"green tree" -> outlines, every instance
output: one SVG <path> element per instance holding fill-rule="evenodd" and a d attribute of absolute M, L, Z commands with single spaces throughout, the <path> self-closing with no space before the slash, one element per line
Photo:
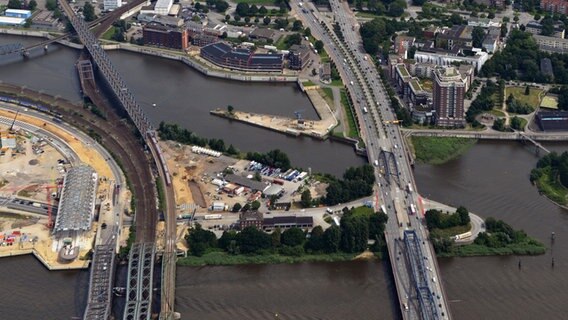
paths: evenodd
<path fill-rule="evenodd" d="M 500 118 L 495 120 L 492 127 L 494 130 L 501 131 L 505 131 L 505 119 L 502 119 Z"/>
<path fill-rule="evenodd" d="M 238 153 L 238 151 L 231 143 L 227 149 L 227 153 L 231 155 L 237 155 Z"/>
<path fill-rule="evenodd" d="M 251 253 L 257 253 L 262 250 L 269 249 L 272 245 L 272 240 L 270 236 L 266 233 L 260 230 L 253 226 L 249 226 L 244 229 L 238 234 L 237 239 L 237 243 L 241 252 L 246 254 Z"/>
<path fill-rule="evenodd" d="M 309 238 L 305 245 L 307 251 L 308 250 L 314 252 L 319 252 L 323 250 L 324 248 L 324 232 L 322 227 L 321 226 L 317 226 L 312 229 L 312 230 Z"/>
<path fill-rule="evenodd" d="M 319 40 L 316 40 L 314 44 L 314 48 L 319 52 L 323 51 L 324 45 L 323 41 Z"/>
<path fill-rule="evenodd" d="M 326 229 L 323 235 L 323 247 L 325 252 L 328 253 L 334 253 L 338 251 L 341 238 L 341 230 L 336 226 L 334 225 L 327 229 Z"/>
<path fill-rule="evenodd" d="M 306 237 L 304 231 L 301 229 L 296 227 L 292 227 L 284 231 L 281 236 L 281 244 L 284 245 L 292 247 L 302 245 L 304 242 Z"/>
<path fill-rule="evenodd" d="M 231 105 L 228 105 L 227 108 L 228 112 L 231 114 L 233 113 L 234 109 L 235 108 Z"/>
<path fill-rule="evenodd" d="M 375 240 L 383 237 L 386 221 L 387 223 L 388 218 L 387 214 L 380 212 L 375 212 L 374 214 L 370 215 L 369 220 L 369 228 L 368 226 L 369 232 L 369 239 L 375 239 Z"/>
<path fill-rule="evenodd" d="M 212 248 L 217 246 L 217 239 L 214 233 L 210 231 L 202 229 L 201 224 L 196 224 L 195 228 L 190 228 L 186 240 L 188 244 L 191 254 L 197 256 L 201 256 L 208 248 Z"/>
<path fill-rule="evenodd" d="M 219 12 L 221 13 L 226 11 L 229 7 L 229 6 L 228 2 L 224 1 L 217 1 L 215 5 L 215 11 Z"/>
<path fill-rule="evenodd" d="M 340 223 L 341 237 L 340 247 L 342 251 L 354 253 L 363 251 L 367 248 L 367 244 L 369 237 L 369 223 L 367 217 L 363 216 L 355 216 L 349 213 L 344 213 Z"/>
<path fill-rule="evenodd" d="M 30 28 L 32 24 L 32 20 L 33 19 L 30 18 L 26 19 L 24 25 L 23 24 L 24 28 Z"/>
<path fill-rule="evenodd" d="M 241 209 L 241 212 L 245 212 L 250 210 L 251 209 L 251 205 L 250 203 L 246 203 Z"/>
<path fill-rule="evenodd" d="M 485 30 L 482 28 L 477 26 L 473 28 L 472 33 L 472 41 L 473 47 L 477 48 L 481 48 L 483 43 L 483 40 L 485 36 Z"/>
<path fill-rule="evenodd" d="M 242 209 L 242 205 L 240 203 L 236 203 L 233 205 L 232 212 L 234 213 L 238 212 Z"/>
<path fill-rule="evenodd" d="M 88 22 L 93 21 L 97 18 L 96 17 L 94 10 L 94 7 L 88 2 L 87 1 L 83 7 L 83 12 L 84 20 Z"/>
<path fill-rule="evenodd" d="M 7 6 L 7 8 L 12 9 L 21 9 L 22 7 L 21 1 L 19 0 L 9 0 Z"/>
<path fill-rule="evenodd" d="M 512 119 L 511 117 L 511 128 L 515 129 L 516 130 L 522 130 L 522 122 L 520 118 L 516 116 L 515 115 Z"/>
<path fill-rule="evenodd" d="M 311 29 L 308 27 L 307 26 L 304 30 L 303 35 L 307 37 L 310 37 L 311 35 Z"/>
<path fill-rule="evenodd" d="M 465 207 L 461 206 L 457 208 L 456 213 L 459 217 L 460 223 L 462 225 L 467 225 L 469 222 L 470 224 L 470 219 L 468 210 Z"/>
<path fill-rule="evenodd" d="M 295 20 L 292 27 L 292 31 L 298 31 L 302 29 L 303 29 L 303 25 L 301 21 L 302 20 Z"/>
<path fill-rule="evenodd" d="M 230 21 L 230 17 L 231 18 L 229 14 L 228 14 L 226 15 L 225 16 L 225 21 L 228 21 L 226 22 Z"/>
<path fill-rule="evenodd" d="M 270 24 L 271 20 L 270 17 L 264 17 L 263 20 L 263 24 L 266 25 Z"/>
<path fill-rule="evenodd" d="M 281 237 L 282 233 L 280 228 L 277 228 L 272 232 L 271 237 L 272 248 L 277 248 L 281 246 Z"/>
<path fill-rule="evenodd" d="M 242 16 L 248 16 L 250 7 L 249 6 L 246 2 L 241 2 L 237 4 L 235 11 L 237 15 Z"/>
<path fill-rule="evenodd" d="M 230 231 L 224 231 L 221 237 L 218 241 L 218 247 L 226 251 L 230 248 L 231 244 L 232 241 L 236 241 L 237 239 L 237 232 L 233 230 L 228 230 Z M 234 253 L 236 252 L 232 252 L 230 253 Z"/>
<path fill-rule="evenodd" d="M 252 211 L 256 211 L 260 208 L 261 204 L 258 200 L 256 200 L 251 203 L 251 209 Z"/>
<path fill-rule="evenodd" d="M 30 0 L 28 4 L 28 9 L 32 11 L 33 11 L 37 8 L 37 4 L 36 0 Z"/>
<path fill-rule="evenodd" d="M 262 182 L 262 179 L 261 175 L 257 170 L 254 175 L 253 179 L 260 182 L 261 180 Z"/>
<path fill-rule="evenodd" d="M 265 6 L 261 6 L 259 9 L 258 14 L 259 12 L 259 15 L 263 16 L 267 16 L 265 15 L 269 12 L 268 11 Z"/>
<path fill-rule="evenodd" d="M 307 208 L 311 207 L 312 203 L 312 199 L 310 190 L 309 189 L 305 189 L 302 193 L 301 196 L 301 200 L 300 202 L 303 208 Z"/>
<path fill-rule="evenodd" d="M 530 87 L 531 86 L 527 85 L 524 92 L 524 95 L 530 95 Z"/>
<path fill-rule="evenodd" d="M 47 10 L 52 11 L 53 11 L 57 8 L 57 4 L 56 0 L 46 0 L 46 4 L 45 5 Z"/>

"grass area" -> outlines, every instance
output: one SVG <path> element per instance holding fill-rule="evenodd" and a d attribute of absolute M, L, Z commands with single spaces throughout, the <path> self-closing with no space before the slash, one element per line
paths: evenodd
<path fill-rule="evenodd" d="M 502 103 L 501 99 L 499 99 L 499 94 L 498 92 L 494 92 L 496 93 L 492 94 L 491 98 L 494 103 L 494 108 L 497 109 L 502 109 L 503 106 Z"/>
<path fill-rule="evenodd" d="M 561 205 L 568 205 L 568 189 L 563 186 L 558 179 L 557 176 L 550 167 L 540 169 L 542 174 L 535 182 L 540 192 L 553 201 Z"/>
<path fill-rule="evenodd" d="M 366 206 L 360 206 L 362 207 L 358 207 L 354 208 L 352 212 L 354 216 L 360 216 L 358 215 L 365 216 L 369 216 L 373 214 L 374 214 L 374 212 L 373 208 L 370 208 Z"/>
<path fill-rule="evenodd" d="M 528 123 L 528 120 L 524 118 L 520 118 L 519 116 L 519 118 L 521 122 L 521 130 L 525 130 L 524 129 Z"/>
<path fill-rule="evenodd" d="M 335 110 L 334 99 L 332 89 L 328 87 L 326 87 L 318 89 L 318 93 L 322 96 L 332 110 Z"/>
<path fill-rule="evenodd" d="M 322 50 L 318 52 L 318 53 L 320 57 L 321 61 L 321 63 L 327 63 L 331 61 L 331 60 L 325 49 Z"/>
<path fill-rule="evenodd" d="M 460 225 L 449 228 L 443 229 L 434 229 L 430 232 L 441 236 L 445 238 L 452 237 L 456 235 L 465 233 L 471 230 L 471 223 L 466 224 L 468 225 Z"/>
<path fill-rule="evenodd" d="M 344 85 L 342 81 L 343 80 L 332 80 L 331 83 L 332 86 L 344 87 Z"/>
<path fill-rule="evenodd" d="M 108 40 L 112 40 L 112 36 L 114 35 L 116 31 L 116 27 L 112 26 L 101 36 L 101 39 Z"/>
<path fill-rule="evenodd" d="M 424 79 L 420 79 L 420 83 L 422 87 L 425 91 L 432 92 L 433 88 L 433 83 L 432 79 L 422 78 Z"/>
<path fill-rule="evenodd" d="M 343 107 L 348 123 L 346 124 L 349 127 L 347 136 L 353 138 L 359 138 L 359 134 L 358 129 L 354 115 L 345 89 L 341 89 L 341 103 Z"/>
<path fill-rule="evenodd" d="M 541 107 L 551 109 L 558 109 L 558 98 L 555 96 L 548 95 L 543 98 L 541 103 Z"/>
<path fill-rule="evenodd" d="M 411 141 L 414 148 L 417 160 L 421 162 L 433 164 L 442 164 L 448 161 L 456 158 L 468 151 L 477 141 L 476 139 L 460 138 L 432 137 L 412 137 Z"/>
<path fill-rule="evenodd" d="M 225 252 L 216 252 L 207 253 L 200 257 L 192 256 L 185 257 L 178 260 L 177 264 L 181 266 L 193 266 L 216 265 L 229 265 L 252 264 L 272 264 L 314 262 L 327 262 L 348 261 L 352 260 L 358 254 L 346 253 L 324 254 L 308 254 L 296 257 L 277 254 L 257 255 L 232 255 Z"/>
<path fill-rule="evenodd" d="M 17 194 L 17 196 L 24 197 L 31 197 L 33 195 L 32 192 L 26 189 L 22 189 L 24 190 L 20 190 Z"/>
<path fill-rule="evenodd" d="M 308 81 L 302 81 L 302 85 L 305 87 L 308 87 L 315 86 L 317 85 L 310 80 L 306 80 Z"/>
<path fill-rule="evenodd" d="M 489 247 L 483 245 L 473 244 L 461 246 L 456 246 L 450 253 L 437 253 L 437 257 L 453 257 L 458 256 L 462 257 L 471 256 L 510 255 L 540 255 L 546 253 L 546 247 L 533 239 L 529 238 L 530 239 L 522 243 L 508 245 L 504 247 L 495 248 Z"/>
<path fill-rule="evenodd" d="M 28 218 L 30 217 L 19 214 L 10 212 L 0 212 L 0 218 L 10 219 L 14 219 L 21 220 L 30 219 Z"/>
<path fill-rule="evenodd" d="M 521 102 L 526 103 L 534 109 L 540 105 L 541 97 L 543 90 L 537 88 L 531 87 L 529 95 L 524 95 L 526 87 L 520 87 L 514 86 L 516 87 L 506 87 L 505 92 L 505 100 L 510 95 L 508 94 L 513 94 L 514 97 Z"/>
<path fill-rule="evenodd" d="M 487 112 L 495 116 L 500 117 L 505 117 L 505 113 L 498 109 L 493 109 Z"/>

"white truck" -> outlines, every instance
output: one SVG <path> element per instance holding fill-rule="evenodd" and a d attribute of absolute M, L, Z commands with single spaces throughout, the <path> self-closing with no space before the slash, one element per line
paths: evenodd
<path fill-rule="evenodd" d="M 206 220 L 215 220 L 222 219 L 222 214 L 207 214 L 209 215 L 205 215 L 204 218 Z"/>

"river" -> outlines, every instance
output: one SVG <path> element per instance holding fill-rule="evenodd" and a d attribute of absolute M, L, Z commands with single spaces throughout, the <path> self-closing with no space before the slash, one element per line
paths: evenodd
<path fill-rule="evenodd" d="M 277 148 L 286 152 L 294 165 L 315 171 L 341 175 L 346 167 L 363 165 L 367 160 L 355 155 L 352 146 L 341 143 L 328 141 L 322 142 L 315 139 L 304 137 L 298 138 L 289 136 L 210 115 L 209 111 L 216 108 L 225 108 L 230 105 L 239 110 L 294 117 L 294 111 L 300 111 L 305 119 L 317 119 L 317 115 L 306 95 L 300 92 L 296 84 L 247 83 L 206 77 L 180 62 L 125 52 L 113 51 L 109 53 L 114 65 L 121 74 L 143 109 L 156 125 L 161 121 L 178 124 L 204 137 L 211 138 L 222 138 L 227 144 L 233 144 L 241 150 L 262 152 Z M 63 97 L 72 101 L 80 102 L 79 87 L 76 70 L 74 64 L 78 56 L 78 51 L 56 45 L 52 45 L 48 54 L 43 54 L 42 48 L 31 53 L 33 58 L 26 61 L 19 57 L 0 57 L 0 81 L 15 83 Z M 26 45 L 39 40 L 12 36 L 0 36 L 0 44 L 20 42 Z"/>
<path fill-rule="evenodd" d="M 484 217 L 491 216 L 501 219 L 537 238 L 551 247 L 545 255 L 534 257 L 486 257 L 439 259 L 441 271 L 454 319 L 562 319 L 567 314 L 568 284 L 568 215 L 539 194 L 529 183 L 528 176 L 537 160 L 531 150 L 516 143 L 481 142 L 460 158 L 440 166 L 416 165 L 415 172 L 418 190 L 426 197 L 453 205 L 462 205 Z M 278 314 L 278 319 L 389 319 L 397 317 L 393 286 L 388 265 L 383 262 L 357 262 L 349 263 L 216 267 L 189 268 L 181 266 L 178 271 L 176 310 L 182 313 L 184 319 L 266 319 Z M 209 130 L 219 133 L 218 137 L 231 141 L 236 131 L 251 132 L 247 141 L 234 140 L 240 149 L 250 142 L 254 149 L 269 148 L 279 141 L 279 148 L 291 153 L 294 162 L 299 157 L 314 169 L 331 172 L 342 172 L 346 166 L 360 162 L 344 145 L 278 137 L 264 130 L 216 123 L 217 119 L 203 116 L 210 108 L 231 103 L 238 108 L 262 106 L 249 101 L 287 100 L 272 97 L 274 86 L 243 85 L 208 79 L 212 86 L 200 87 L 208 93 L 192 91 L 190 86 L 180 94 L 162 83 L 171 78 L 182 88 L 186 81 L 201 81 L 199 75 L 173 64 L 162 70 L 149 67 L 154 73 L 147 73 L 155 82 L 138 88 L 137 77 L 145 73 L 127 73 L 126 80 L 145 103 L 154 101 L 167 107 L 160 106 L 150 115 L 169 117 L 203 135 Z M 4 289 L 1 295 L 0 313 L 6 318 L 23 319 L 67 319 L 74 315 L 83 303 L 87 272 L 49 272 L 31 257 L 0 259 L 0 283 Z M 67 49 L 59 49 L 52 54 L 25 62 L 1 65 L 0 80 L 25 84 L 73 99 L 76 82 L 72 65 L 77 53 Z M 156 59 L 115 52 L 111 54 L 114 63 L 121 71 L 158 63 Z M 228 95 L 231 89 L 260 95 L 251 100 L 249 96 L 240 102 L 225 102 L 219 96 Z M 35 76 L 64 79 L 59 83 L 36 81 Z M 567 150 L 565 145 L 546 145 L 556 151 Z M 207 125 L 191 120 L 201 113 Z M 298 110 L 283 102 L 282 110 Z M 550 241 L 552 230 L 557 236 L 553 246 Z M 326 148 L 333 150 L 334 158 L 323 152 Z M 161 96 L 175 93 L 180 100 Z M 188 100 L 187 104 L 171 105 L 175 102 Z M 551 268 L 552 256 L 557 263 Z M 517 267 L 520 258 L 523 268 Z M 197 98 L 206 94 L 209 98 Z M 34 75 L 26 77 L 23 72 Z"/>

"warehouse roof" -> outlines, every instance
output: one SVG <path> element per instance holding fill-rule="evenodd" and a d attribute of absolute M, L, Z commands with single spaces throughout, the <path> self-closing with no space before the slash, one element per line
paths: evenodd
<path fill-rule="evenodd" d="M 85 231 L 90 229 L 94 209 L 97 180 L 97 174 L 90 166 L 82 165 L 83 166 L 74 167 L 69 170 L 65 177 L 57 216 L 53 232 L 68 231 Z"/>

